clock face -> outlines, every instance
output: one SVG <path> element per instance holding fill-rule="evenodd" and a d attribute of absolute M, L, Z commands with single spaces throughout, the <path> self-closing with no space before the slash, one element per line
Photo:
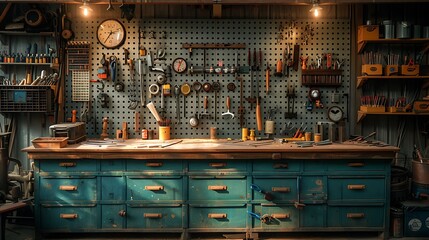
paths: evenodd
<path fill-rule="evenodd" d="M 331 121 L 336 122 L 338 122 L 343 119 L 344 115 L 344 113 L 340 107 L 336 106 L 333 106 L 328 109 L 328 117 Z"/>
<path fill-rule="evenodd" d="M 185 59 L 183 58 L 175 58 L 177 59 L 173 60 L 173 70 L 178 73 L 182 73 L 186 71 L 187 67 L 187 63 Z"/>
<path fill-rule="evenodd" d="M 125 28 L 122 23 L 115 19 L 107 19 L 100 23 L 100 24 L 97 29 L 97 38 L 100 43 L 105 47 L 111 49 L 116 48 L 120 46 L 124 43 L 126 33 Z"/>

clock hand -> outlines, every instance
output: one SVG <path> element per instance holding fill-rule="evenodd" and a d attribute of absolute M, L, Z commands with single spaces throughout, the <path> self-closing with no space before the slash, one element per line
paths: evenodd
<path fill-rule="evenodd" d="M 104 42 L 105 44 L 109 38 L 112 34 L 114 32 L 110 31 L 109 35 L 107 36 Z"/>

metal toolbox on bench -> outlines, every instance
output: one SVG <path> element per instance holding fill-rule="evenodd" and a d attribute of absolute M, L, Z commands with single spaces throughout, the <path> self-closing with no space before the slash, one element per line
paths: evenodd
<path fill-rule="evenodd" d="M 49 132 L 51 137 L 68 137 L 68 143 L 70 144 L 74 144 L 82 141 L 86 139 L 86 126 L 84 122 L 78 122 L 74 123 L 66 123 L 51 125 L 49 128 Z"/>

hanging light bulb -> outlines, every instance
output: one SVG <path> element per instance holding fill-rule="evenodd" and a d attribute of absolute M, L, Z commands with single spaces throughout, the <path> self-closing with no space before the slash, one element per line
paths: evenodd
<path fill-rule="evenodd" d="M 82 11 L 82 14 L 85 16 L 87 16 L 94 10 L 89 6 L 88 1 L 88 0 L 83 0 L 83 5 L 79 7 Z"/>
<path fill-rule="evenodd" d="M 320 13 L 320 12 L 322 9 L 319 5 L 319 0 L 311 0 L 312 6 L 311 10 L 310 8 L 310 13 L 313 13 L 315 17 L 318 17 Z"/>

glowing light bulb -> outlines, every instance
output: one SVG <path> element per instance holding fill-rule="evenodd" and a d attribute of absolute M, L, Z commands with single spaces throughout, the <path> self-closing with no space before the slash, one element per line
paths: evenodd
<path fill-rule="evenodd" d="M 318 17 L 319 15 L 319 13 L 318 9 L 315 9 L 314 14 L 315 17 Z"/>
<path fill-rule="evenodd" d="M 89 12 L 87 8 L 84 8 L 83 10 L 83 14 L 84 16 L 88 16 Z M 316 11 L 315 15 L 316 13 L 317 13 Z M 316 16 L 317 16 L 318 15 L 316 15 Z"/>

